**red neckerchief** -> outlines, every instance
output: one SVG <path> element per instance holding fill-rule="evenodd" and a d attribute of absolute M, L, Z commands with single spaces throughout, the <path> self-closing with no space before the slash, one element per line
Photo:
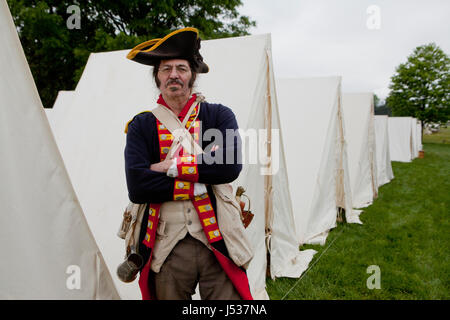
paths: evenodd
<path fill-rule="evenodd" d="M 194 93 L 183 108 L 181 112 L 179 113 L 178 118 L 181 120 L 179 121 L 183 121 L 192 104 L 194 103 L 197 97 Z M 173 111 L 168 105 L 165 101 L 162 96 L 162 94 L 160 94 L 159 99 L 158 97 L 157 103 L 162 105 L 168 108 Z"/>

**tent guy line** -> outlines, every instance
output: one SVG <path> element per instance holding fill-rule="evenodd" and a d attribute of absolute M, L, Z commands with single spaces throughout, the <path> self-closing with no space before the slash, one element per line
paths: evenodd
<path fill-rule="evenodd" d="M 285 299 L 289 294 L 298 284 L 308 272 L 310 270 L 311 270 L 322 257 L 326 252 L 341 235 L 346 228 L 346 224 L 345 223 L 343 227 L 336 237 L 332 241 L 324 250 L 319 256 L 309 267 L 297 280 L 291 287 L 288 291 L 281 299 L 281 300 L 285 300 Z"/>

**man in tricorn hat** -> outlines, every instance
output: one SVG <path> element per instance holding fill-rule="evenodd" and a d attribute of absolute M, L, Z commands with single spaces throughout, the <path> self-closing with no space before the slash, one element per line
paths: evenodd
<path fill-rule="evenodd" d="M 237 121 L 231 109 L 222 105 L 204 102 L 199 94 L 192 92 L 197 73 L 207 73 L 209 69 L 200 54 L 200 39 L 196 28 L 185 28 L 172 32 L 163 38 L 150 40 L 137 46 L 130 51 L 127 58 L 140 63 L 152 66 L 154 79 L 161 93 L 155 104 L 164 107 L 180 120 L 205 152 L 197 155 L 186 155 L 182 146 L 173 154 L 168 154 L 174 138 L 172 134 L 152 112 L 146 112 L 136 115 L 127 125 L 127 141 L 125 149 L 125 160 L 127 183 L 130 201 L 147 204 L 142 224 L 139 251 L 146 262 L 141 270 L 139 283 L 143 299 L 190 299 L 198 283 L 201 299 L 252 299 L 245 268 L 251 258 L 251 252 L 239 252 L 239 266 L 230 257 L 229 247 L 225 244 L 216 214 L 217 202 L 212 186 L 232 182 L 237 178 L 242 168 L 238 160 L 241 151 L 238 134 L 231 142 L 225 138 L 227 130 L 238 130 Z M 222 142 L 209 150 L 205 150 L 206 144 L 199 136 L 212 127 L 223 134 Z M 231 150 L 234 156 L 232 163 L 227 163 L 226 153 Z M 232 239 L 228 241 L 242 241 L 242 239 Z"/>

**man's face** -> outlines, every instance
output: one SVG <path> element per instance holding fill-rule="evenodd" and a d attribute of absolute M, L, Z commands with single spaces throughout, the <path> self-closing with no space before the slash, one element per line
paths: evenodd
<path fill-rule="evenodd" d="M 160 82 L 159 88 L 163 96 L 171 98 L 189 96 L 191 91 L 189 84 L 192 74 L 188 61 L 183 59 L 172 59 L 168 60 L 162 60 L 160 64 L 157 76 Z"/>

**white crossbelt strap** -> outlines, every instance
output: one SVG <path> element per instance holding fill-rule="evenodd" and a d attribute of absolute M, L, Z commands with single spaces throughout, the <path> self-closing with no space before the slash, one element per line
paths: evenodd
<path fill-rule="evenodd" d="M 160 105 L 151 111 L 155 116 L 172 134 L 174 138 L 173 144 L 171 146 L 168 154 L 168 158 L 172 157 L 174 152 L 177 150 L 180 143 L 188 153 L 197 155 L 198 154 L 203 153 L 203 149 L 195 142 L 192 136 L 189 132 L 189 128 L 186 128 L 186 124 L 190 117 L 194 109 L 198 104 L 198 108 L 197 117 L 200 111 L 200 103 L 204 100 L 204 96 L 198 94 L 196 101 L 192 105 L 182 123 L 177 116 L 168 108 L 164 106 Z M 191 126 L 195 123 L 195 119 L 191 122 Z"/>

